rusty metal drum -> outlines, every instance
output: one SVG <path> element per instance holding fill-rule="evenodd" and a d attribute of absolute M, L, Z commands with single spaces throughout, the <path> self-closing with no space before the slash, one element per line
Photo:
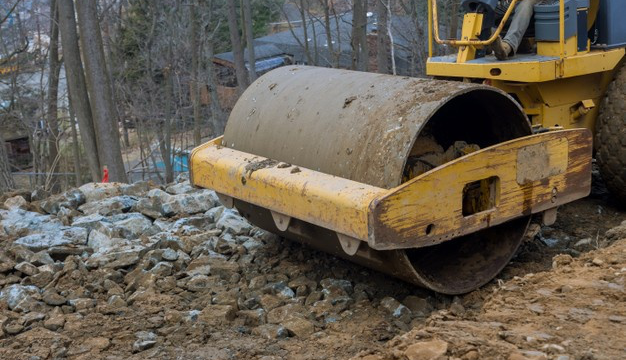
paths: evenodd
<path fill-rule="evenodd" d="M 288 66 L 272 71 L 258 79 L 244 92 L 231 113 L 225 130 L 223 145 L 237 150 L 387 189 L 397 186 L 403 182 L 407 161 L 418 138 L 428 133 L 445 149 L 459 140 L 485 147 L 531 133 L 530 125 L 520 106 L 508 95 L 495 88 L 480 84 L 414 78 L 332 69 L 301 66 Z M 334 232 L 295 219 L 284 232 L 276 228 L 269 210 L 235 199 L 236 208 L 254 224 L 288 238 L 304 242 L 314 247 L 442 293 L 455 294 L 471 291 L 492 279 L 508 262 L 518 247 L 530 219 L 526 217 L 439 245 L 417 249 L 386 251 L 377 251 L 362 245 L 356 254 L 350 256 L 343 251 Z"/>

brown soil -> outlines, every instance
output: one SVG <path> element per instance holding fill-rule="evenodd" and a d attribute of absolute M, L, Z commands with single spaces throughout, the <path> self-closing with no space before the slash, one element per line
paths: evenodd
<path fill-rule="evenodd" d="M 102 275 L 97 271 L 77 271 L 61 277 L 56 287 L 60 290 L 92 292 L 98 304 L 92 311 L 67 312 L 65 326 L 57 331 L 51 331 L 35 323 L 18 334 L 0 336 L 0 359 L 264 359 L 465 359 L 623 359 L 626 353 L 626 310 L 624 283 L 626 272 L 626 233 L 611 239 L 605 236 L 606 231 L 626 220 L 626 214 L 609 203 L 606 195 L 582 199 L 560 209 L 558 221 L 551 227 L 543 227 L 535 237 L 524 244 L 518 254 L 497 279 L 477 291 L 458 297 L 445 296 L 426 291 L 331 256 L 285 240 L 267 243 L 262 254 L 247 268 L 242 269 L 242 282 L 261 273 L 274 278 L 304 274 L 318 282 L 327 277 L 347 280 L 367 294 L 333 317 L 316 318 L 314 307 L 309 307 L 315 328 L 311 335 L 268 339 L 240 318 L 210 325 L 187 317 L 190 310 L 202 310 L 215 297 L 233 290 L 232 286 L 217 282 L 211 291 L 201 295 L 180 290 L 158 291 L 119 311 L 109 312 L 105 310 L 106 297 L 99 297 L 97 287 Z M 392 297 L 401 301 L 411 294 L 426 299 L 435 307 L 426 317 L 415 316 L 407 323 L 393 318 L 380 304 L 383 298 Z M 150 331 L 158 336 L 156 345 L 140 352 L 133 352 L 138 331 Z M 443 341 L 443 356 L 440 345 L 429 358 L 415 348 L 431 346 L 434 339 Z M 0 317 L 8 311 L 0 302 Z"/>

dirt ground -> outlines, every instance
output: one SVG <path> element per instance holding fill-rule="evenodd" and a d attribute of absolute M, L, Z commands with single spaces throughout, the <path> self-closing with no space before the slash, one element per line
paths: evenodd
<path fill-rule="evenodd" d="M 61 295 L 92 299 L 92 305 L 64 305 L 39 315 L 16 313 L 0 301 L 0 317 L 4 330 L 0 335 L 0 359 L 264 359 L 358 359 L 362 360 L 421 359 L 536 359 L 581 360 L 626 358 L 626 308 L 624 284 L 626 276 L 626 212 L 618 210 L 604 190 L 596 186 L 592 196 L 560 208 L 557 222 L 551 227 L 532 227 L 533 234 L 498 278 L 476 291 L 457 297 L 445 296 L 424 290 L 287 240 L 267 237 L 250 262 L 243 262 L 244 255 L 229 254 L 229 262 L 238 262 L 240 269 L 235 277 L 210 279 L 204 291 L 191 291 L 178 274 L 158 279 L 155 286 L 139 294 L 127 283 L 133 268 L 111 272 L 85 267 L 78 257 L 68 257 L 54 287 Z M 282 292 L 260 291 L 260 307 L 248 304 L 256 280 L 264 284 L 285 283 L 296 292 L 292 299 L 279 298 Z M 389 298 L 396 299 L 411 310 L 407 316 L 398 316 L 390 311 Z M 349 300 L 326 301 L 329 289 L 343 288 Z M 117 285 L 124 305 L 114 308 L 111 304 L 111 294 Z M 54 316 L 63 318 L 60 326 L 48 326 Z M 9 286 L 8 275 L 0 276 L 0 285 Z M 14 239 L 0 238 L 4 250 Z"/>

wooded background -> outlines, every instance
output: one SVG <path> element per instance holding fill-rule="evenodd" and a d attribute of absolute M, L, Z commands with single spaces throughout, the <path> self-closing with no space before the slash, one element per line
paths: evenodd
<path fill-rule="evenodd" d="M 105 166 L 112 181 L 133 181 L 140 178 L 170 183 L 177 173 L 185 171 L 184 159 L 189 150 L 223 131 L 232 101 L 263 72 L 254 68 L 259 60 L 259 45 L 266 36 L 283 31 L 293 35 L 303 59 L 285 53 L 285 63 L 291 62 L 415 76 L 423 76 L 427 50 L 427 23 L 426 0 L 44 0 L 5 0 L 0 5 L 0 193 L 20 186 L 56 191 L 90 181 L 101 181 Z M 456 35 L 459 27 L 459 0 L 441 0 L 441 31 L 451 36 Z M 224 60 L 232 58 L 232 69 L 224 66 Z M 233 89 L 230 102 L 224 100 L 229 89 Z M 445 53 L 447 49 L 437 48 L 437 53 Z"/>

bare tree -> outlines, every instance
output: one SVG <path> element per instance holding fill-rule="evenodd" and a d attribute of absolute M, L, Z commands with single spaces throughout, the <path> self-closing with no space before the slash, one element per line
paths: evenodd
<path fill-rule="evenodd" d="M 302 41 L 304 48 L 305 53 L 307 57 L 307 63 L 310 65 L 316 65 L 316 64 L 311 55 L 309 43 L 308 32 L 308 24 L 307 17 L 309 2 L 306 0 L 300 0 L 300 4 L 299 8 L 301 17 L 303 32 L 303 37 Z"/>
<path fill-rule="evenodd" d="M 251 7 L 250 0 L 242 0 L 243 16 L 243 24 L 245 31 L 246 44 L 248 52 L 249 78 L 250 83 L 256 80 L 257 76 L 255 67 L 256 59 L 254 49 L 254 45 L 253 41 L 254 37 L 253 32 L 253 23 Z"/>
<path fill-rule="evenodd" d="M 85 72 L 94 120 L 94 125 L 97 130 L 96 134 L 98 139 L 100 164 L 108 167 L 111 181 L 127 182 L 127 178 L 121 152 L 118 122 L 114 108 L 111 86 L 106 67 L 102 40 L 95 1 L 78 0 L 77 5 L 78 20 L 81 36 L 80 40 L 82 53 L 85 60 Z"/>
<path fill-rule="evenodd" d="M 15 185 L 8 159 L 5 145 L 4 140 L 0 132 L 0 193 L 2 193 L 15 188 Z"/>
<path fill-rule="evenodd" d="M 242 44 L 237 21 L 237 12 L 235 4 L 235 0 L 227 0 L 227 14 L 230 37 L 231 41 L 235 67 L 235 71 L 240 94 L 246 89 L 249 83 L 248 74 L 245 67 L 245 63 Z"/>
<path fill-rule="evenodd" d="M 214 65 L 212 61 L 208 61 L 205 76 L 209 94 L 211 100 L 210 102 L 212 121 L 212 135 L 219 135 L 223 134 L 225 126 L 225 117 L 220 106 L 219 98 L 217 88 L 217 84 Z M 215 11 L 214 7 L 215 2 L 211 0 L 208 4 L 207 10 L 205 11 L 206 17 L 203 21 L 204 33 L 211 34 L 204 39 L 206 40 L 205 47 L 207 52 L 206 57 L 208 59 L 213 59 L 214 55 L 214 45 L 217 33 L 221 25 L 221 21 L 218 19 L 213 29 L 210 28 L 213 22 Z"/>
<path fill-rule="evenodd" d="M 200 62 L 201 44 L 199 40 L 199 21 L 198 17 L 199 7 L 197 1 L 196 1 L 190 12 L 190 24 L 191 54 L 191 82 L 193 94 L 192 98 L 193 106 L 194 128 L 194 142 L 195 146 L 199 146 L 201 143 L 201 134 L 202 120 L 200 110 L 201 112 L 201 99 L 199 75 L 200 73 Z"/>
<path fill-rule="evenodd" d="M 78 140 L 78 136 L 76 126 L 76 119 L 75 114 L 73 109 L 72 98 L 68 87 L 68 110 L 70 123 L 72 142 L 73 161 L 74 165 L 75 179 L 75 185 L 78 186 L 82 185 L 81 165 L 80 152 Z"/>
<path fill-rule="evenodd" d="M 338 44 L 337 49 L 339 51 L 335 51 L 334 40 L 333 40 L 331 24 L 331 15 L 330 17 L 331 5 L 330 0 L 318 0 L 322 8 L 324 16 L 324 21 L 323 23 L 326 35 L 326 41 L 329 54 L 331 58 L 330 64 L 335 68 L 339 66 L 339 60 L 341 52 L 340 46 Z M 339 34 L 339 27 L 337 27 L 337 37 L 339 40 Z"/>
<path fill-rule="evenodd" d="M 92 117 L 89 98 L 87 93 L 81 57 L 78 45 L 78 36 L 76 28 L 76 23 L 73 0 L 57 0 L 57 4 L 59 15 L 59 28 L 61 36 L 66 74 L 69 89 L 73 95 L 72 102 L 77 118 L 84 149 L 92 180 L 97 180 L 101 176 L 97 142 Z"/>
<path fill-rule="evenodd" d="M 304 0 L 299 2 L 301 3 L 297 6 L 300 12 L 303 31 L 304 39 L 302 39 L 298 36 L 294 30 L 294 26 L 287 15 L 283 6 L 279 6 L 280 10 L 286 19 L 288 24 L 289 30 L 293 37 L 296 41 L 303 49 L 307 60 L 307 64 L 314 64 L 313 58 L 310 52 L 308 41 L 307 19 L 305 14 L 309 11 L 304 8 L 305 4 Z M 308 1 L 306 3 L 308 6 Z"/>
<path fill-rule="evenodd" d="M 352 68 L 361 71 L 367 71 L 368 65 L 367 33 L 367 1 L 354 1 L 353 6 L 352 35 L 351 33 L 352 59 Z"/>
<path fill-rule="evenodd" d="M 450 9 L 450 14 L 448 28 L 449 26 L 449 33 L 448 35 L 450 39 L 456 38 L 458 30 L 459 20 L 459 11 L 458 6 L 459 1 L 457 0 L 451 0 L 449 1 Z"/>
<path fill-rule="evenodd" d="M 51 16 L 50 23 L 50 43 L 48 51 L 49 63 L 48 94 L 48 103 L 46 117 L 49 131 L 48 146 L 48 168 L 50 172 L 54 172 L 58 161 L 58 148 L 59 138 L 57 112 L 58 93 L 59 77 L 61 65 L 59 60 L 58 41 L 59 36 L 58 23 L 58 13 L 56 4 L 56 0 L 50 0 L 50 12 Z"/>
<path fill-rule="evenodd" d="M 384 2 L 386 0 L 376 0 L 376 10 L 378 18 L 377 21 L 377 69 L 379 73 L 389 74 L 390 43 L 387 29 L 388 21 L 388 12 L 387 7 Z"/>

